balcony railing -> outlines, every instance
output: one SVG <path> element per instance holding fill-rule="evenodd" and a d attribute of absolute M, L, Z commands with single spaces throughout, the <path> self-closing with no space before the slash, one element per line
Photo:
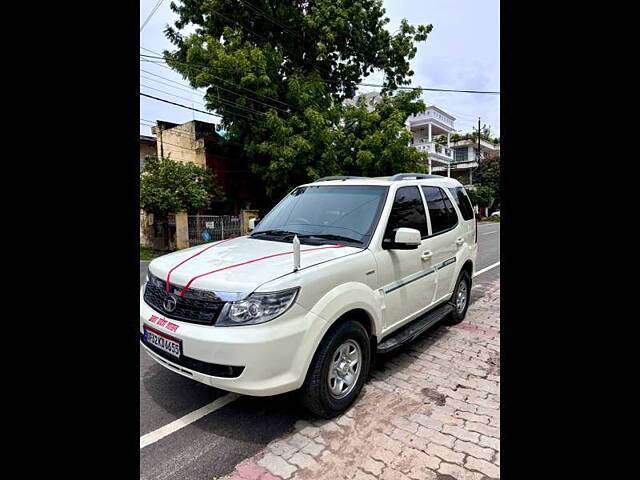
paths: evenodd
<path fill-rule="evenodd" d="M 419 142 L 412 145 L 417 149 L 422 152 L 432 153 L 436 153 L 446 157 L 452 161 L 453 159 L 453 154 L 451 149 L 443 146 L 435 142 L 423 141 L 425 142 Z"/>

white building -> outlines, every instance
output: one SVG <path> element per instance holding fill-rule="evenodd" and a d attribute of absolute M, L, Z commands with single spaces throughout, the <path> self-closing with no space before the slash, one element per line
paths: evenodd
<path fill-rule="evenodd" d="M 473 171 L 478 165 L 478 143 L 477 139 L 468 139 L 452 142 L 453 158 L 451 166 L 456 178 L 464 184 L 469 185 L 473 184 Z M 499 156 L 500 152 L 500 145 L 485 140 L 480 138 L 480 160 L 493 156 Z"/>
<path fill-rule="evenodd" d="M 413 135 L 412 144 L 418 150 L 427 153 L 428 159 L 429 173 L 437 174 L 455 178 L 465 185 L 471 185 L 473 181 L 473 170 L 478 167 L 477 148 L 477 140 L 459 140 L 455 142 L 451 142 L 451 135 L 456 132 L 454 127 L 455 117 L 435 106 L 429 106 L 424 112 L 418 115 L 409 117 L 408 126 Z M 499 155 L 500 146 L 481 139 L 480 144 L 480 160 L 492 155 Z M 441 141 L 436 142 L 439 136 Z M 445 137 L 447 141 L 442 141 Z"/>
<path fill-rule="evenodd" d="M 429 173 L 434 173 L 441 174 L 446 171 L 447 176 L 450 176 L 450 169 L 453 158 L 450 137 L 455 131 L 454 127 L 455 117 L 434 106 L 429 106 L 423 113 L 409 117 L 408 122 L 408 127 L 413 134 L 412 145 L 420 151 L 428 153 Z M 447 142 L 445 146 L 435 141 L 435 138 L 440 136 L 447 136 Z"/>
<path fill-rule="evenodd" d="M 454 125 L 456 118 L 438 107 L 431 105 L 423 113 L 409 117 L 407 121 L 407 127 L 412 133 L 411 145 L 422 152 L 426 152 L 428 157 L 428 169 L 430 173 L 456 178 L 463 184 L 468 186 L 473 184 L 473 170 L 478 167 L 477 148 L 477 139 L 451 141 L 451 135 L 457 132 Z M 359 97 L 363 97 L 368 110 L 372 111 L 382 98 L 378 92 L 369 92 L 353 99 L 346 100 L 344 104 L 355 105 Z M 499 155 L 500 146 L 481 139 L 480 144 L 480 161 L 488 156 Z"/>

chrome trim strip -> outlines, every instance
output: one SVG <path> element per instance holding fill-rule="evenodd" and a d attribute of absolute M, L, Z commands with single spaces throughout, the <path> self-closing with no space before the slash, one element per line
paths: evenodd
<path fill-rule="evenodd" d="M 387 294 L 407 285 L 424 277 L 451 264 L 456 262 L 456 257 L 451 257 L 440 264 L 429 269 L 418 272 L 415 274 L 410 275 L 399 281 L 393 283 L 389 286 L 384 288 L 384 293 Z"/>
<path fill-rule="evenodd" d="M 456 257 L 453 257 L 446 260 L 440 264 L 435 267 L 433 267 L 437 270 L 441 269 L 448 265 L 456 262 Z"/>
<path fill-rule="evenodd" d="M 424 277 L 436 271 L 435 268 L 429 268 L 431 269 L 421 271 L 416 274 L 413 274 L 399 281 L 392 284 L 384 289 L 384 293 L 386 294 L 396 290 L 407 285 Z"/>

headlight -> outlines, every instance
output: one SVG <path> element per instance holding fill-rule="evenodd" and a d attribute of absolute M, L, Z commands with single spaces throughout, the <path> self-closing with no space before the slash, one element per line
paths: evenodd
<path fill-rule="evenodd" d="M 229 326 L 252 325 L 268 322 L 285 313 L 291 306 L 294 302 L 300 287 L 277 292 L 263 293 L 255 293 L 243 300 L 227 303 L 216 323 L 217 326 Z"/>

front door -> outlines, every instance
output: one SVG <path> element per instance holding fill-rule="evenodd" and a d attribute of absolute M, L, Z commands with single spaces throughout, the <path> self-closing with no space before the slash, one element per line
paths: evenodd
<path fill-rule="evenodd" d="M 432 304 L 435 296 L 436 276 L 433 267 L 433 247 L 429 235 L 424 205 L 418 186 L 399 187 L 394 198 L 394 203 L 386 225 L 384 239 L 393 241 L 396 229 L 403 227 L 419 230 L 423 238 L 421 245 L 415 249 L 408 250 L 382 249 L 377 257 L 379 276 L 384 294 L 384 302 L 385 308 L 383 314 L 385 330 L 401 325 Z"/>

